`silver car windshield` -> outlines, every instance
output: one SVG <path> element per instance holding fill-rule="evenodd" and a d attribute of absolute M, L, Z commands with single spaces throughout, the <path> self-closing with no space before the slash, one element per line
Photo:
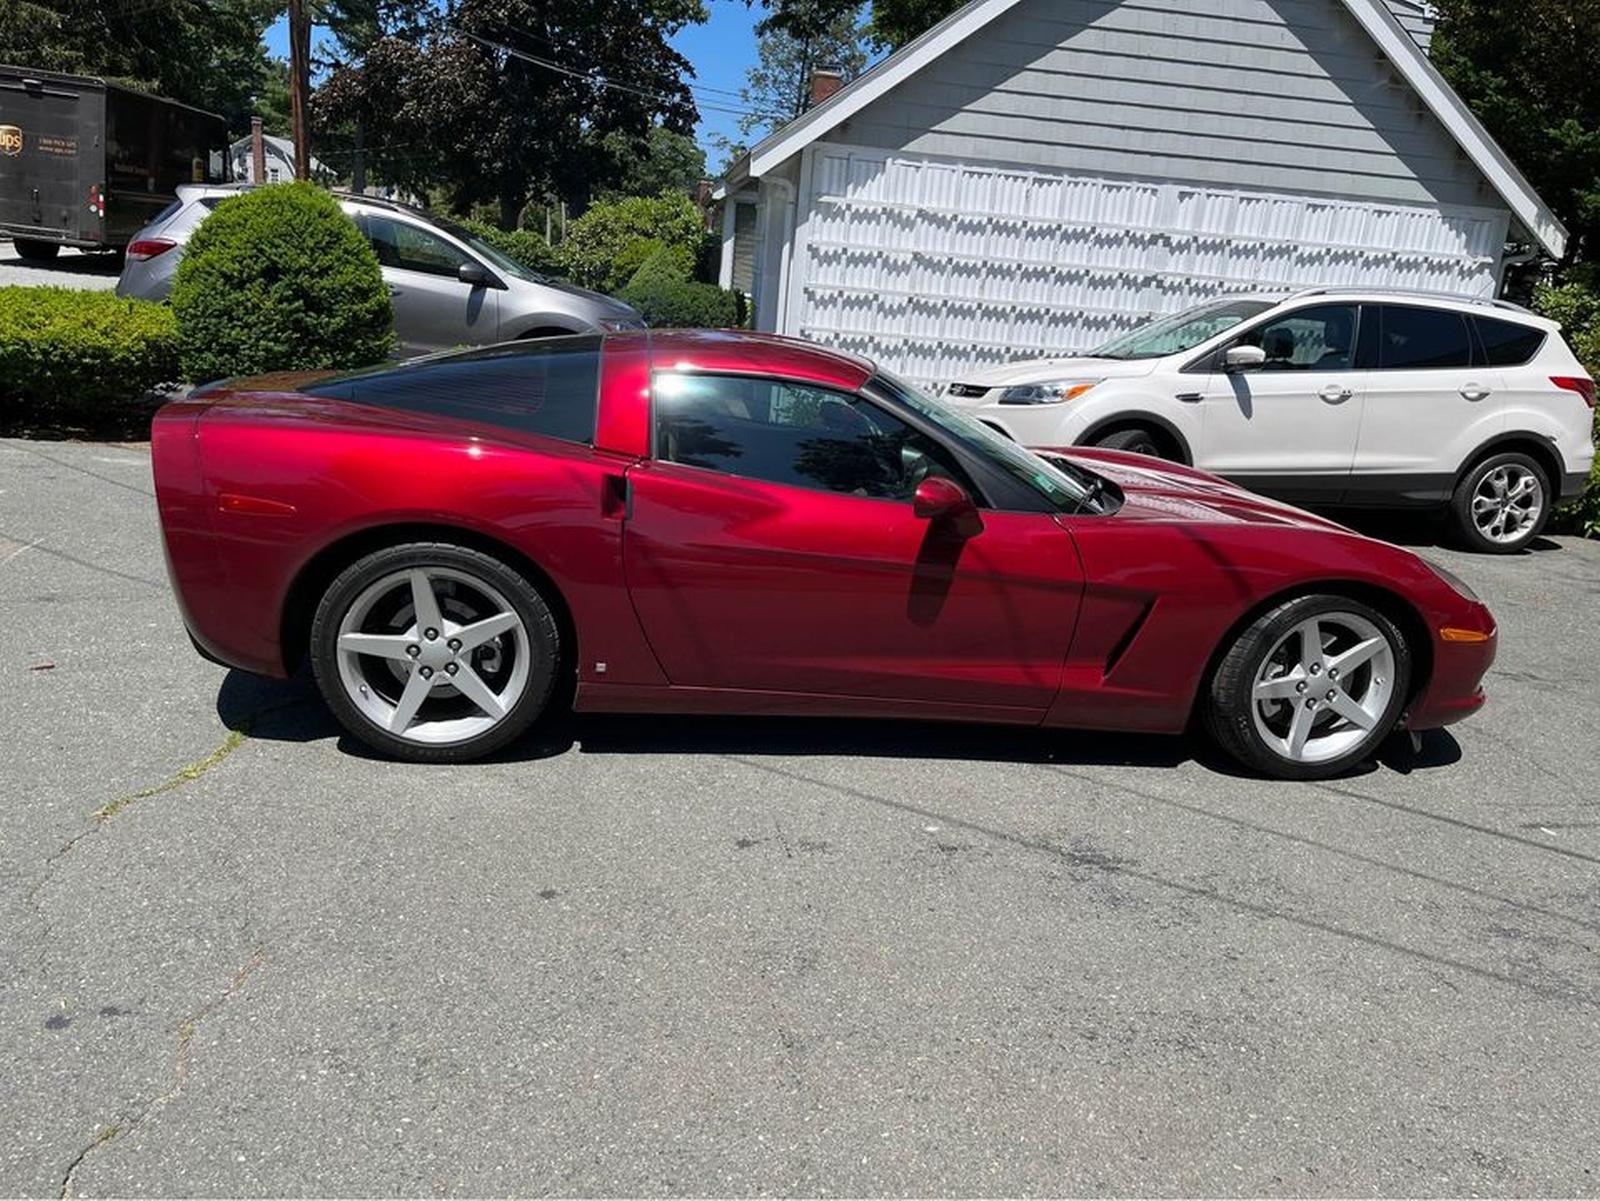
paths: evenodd
<path fill-rule="evenodd" d="M 1091 352 L 1089 357 L 1124 360 L 1160 358 L 1190 350 L 1233 327 L 1274 307 L 1274 302 L 1258 300 L 1225 300 L 1212 302 L 1152 321 L 1116 338 Z"/>
<path fill-rule="evenodd" d="M 450 222 L 434 219 L 434 223 L 467 246 L 497 269 L 513 276 L 530 282 L 543 284 L 550 282 L 547 277 L 516 261 L 484 240 L 460 226 Z"/>

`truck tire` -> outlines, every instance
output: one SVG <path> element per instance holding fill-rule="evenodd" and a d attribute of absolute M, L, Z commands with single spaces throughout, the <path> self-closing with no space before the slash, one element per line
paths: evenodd
<path fill-rule="evenodd" d="M 28 262 L 48 262 L 55 259 L 61 248 L 58 243 L 46 242 L 29 239 L 18 238 L 14 240 L 14 247 L 19 257 Z"/>

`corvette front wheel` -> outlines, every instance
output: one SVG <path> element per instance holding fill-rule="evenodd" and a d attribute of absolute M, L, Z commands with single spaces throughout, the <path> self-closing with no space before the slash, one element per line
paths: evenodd
<path fill-rule="evenodd" d="M 332 582 L 318 607 L 311 632 L 311 657 L 319 689 L 342 724 L 361 741 L 389 755 L 418 762 L 461 762 L 503 748 L 529 728 L 550 702 L 560 659 L 559 629 L 547 602 L 519 572 L 483 552 L 444 543 L 415 543 L 378 550 L 355 562 Z"/>
<path fill-rule="evenodd" d="M 1327 595 L 1296 597 L 1263 614 L 1234 640 L 1211 679 L 1205 706 L 1206 723 L 1219 746 L 1243 764 L 1270 776 L 1303 780 L 1336 777 L 1373 754 L 1397 724 L 1406 699 L 1413 659 L 1402 632 L 1384 613 L 1350 598 Z"/>

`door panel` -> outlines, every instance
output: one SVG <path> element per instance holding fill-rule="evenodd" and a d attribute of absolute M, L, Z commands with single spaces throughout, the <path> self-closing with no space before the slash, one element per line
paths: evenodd
<path fill-rule="evenodd" d="M 1080 599 L 1082 579 L 1072 538 L 1047 514 L 981 513 L 981 528 L 964 532 L 914 517 L 910 504 L 766 482 L 673 463 L 647 461 L 628 470 L 630 509 L 624 540 L 625 567 L 636 610 L 665 673 L 674 685 L 784 691 L 932 701 L 1044 712 L 1056 694 Z"/>
<path fill-rule="evenodd" d="M 369 213 L 361 216 L 362 227 L 373 247 L 390 294 L 397 342 L 403 354 L 416 355 L 498 340 L 498 289 L 461 282 L 456 272 L 463 263 L 476 263 L 468 255 L 432 232 L 403 221 Z"/>
<path fill-rule="evenodd" d="M 1354 495 L 1422 502 L 1440 501 L 1449 495 L 1462 456 L 1503 429 L 1505 378 L 1500 370 L 1480 365 L 1483 356 L 1472 346 L 1465 317 L 1455 310 L 1399 305 L 1368 305 L 1364 346 L 1376 368 L 1369 373 L 1367 401 L 1354 469 Z"/>
<path fill-rule="evenodd" d="M 1275 318 L 1241 336 L 1238 343 L 1259 346 L 1268 356 L 1262 369 L 1236 374 L 1214 372 L 1202 392 L 1202 431 L 1196 466 L 1301 502 L 1336 502 L 1342 497 L 1351 472 L 1365 403 L 1366 373 L 1355 369 L 1358 305 L 1313 305 Z"/>

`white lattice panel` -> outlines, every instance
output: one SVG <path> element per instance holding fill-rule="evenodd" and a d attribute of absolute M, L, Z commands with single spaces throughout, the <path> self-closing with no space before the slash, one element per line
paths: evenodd
<path fill-rule="evenodd" d="M 824 145 L 812 149 L 802 232 L 796 245 L 788 331 L 865 355 L 926 384 L 947 381 L 967 367 L 1088 349 L 1149 316 L 1172 312 L 1223 292 L 1339 285 L 1394 287 L 1477 295 L 1491 294 L 1508 218 L 1490 210 L 1446 210 L 1078 176 L 960 163 Z"/>

